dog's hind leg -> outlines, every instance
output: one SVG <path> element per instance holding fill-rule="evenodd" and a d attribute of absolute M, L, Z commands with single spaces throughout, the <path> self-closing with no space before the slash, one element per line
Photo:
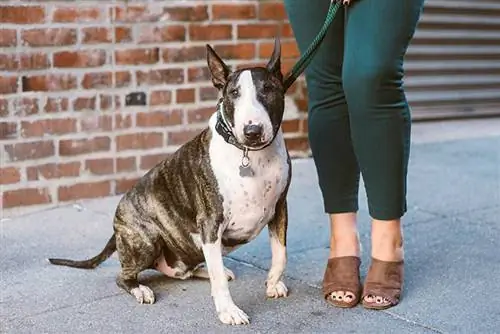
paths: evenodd
<path fill-rule="evenodd" d="M 155 248 L 153 244 L 139 238 L 132 238 L 132 241 L 121 237 L 119 233 L 117 236 L 117 248 L 121 266 L 121 271 L 116 280 L 117 285 L 133 296 L 139 303 L 152 304 L 155 302 L 155 296 L 153 291 L 147 286 L 140 284 L 137 279 L 140 272 L 147 269 L 151 268 L 152 265 L 156 256 Z M 127 238 L 131 237 L 129 234 Z"/>

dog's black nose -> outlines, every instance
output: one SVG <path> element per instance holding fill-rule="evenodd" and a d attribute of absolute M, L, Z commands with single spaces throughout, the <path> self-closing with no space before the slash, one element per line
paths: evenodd
<path fill-rule="evenodd" d="M 253 124 L 249 124 L 244 126 L 243 131 L 246 138 L 251 141 L 257 141 L 260 137 L 262 135 L 263 129 L 262 125 Z"/>

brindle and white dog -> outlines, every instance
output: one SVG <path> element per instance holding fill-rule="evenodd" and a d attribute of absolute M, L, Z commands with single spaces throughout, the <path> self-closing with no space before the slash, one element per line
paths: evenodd
<path fill-rule="evenodd" d="M 220 320 L 226 324 L 248 324 L 250 318 L 233 302 L 228 286 L 228 280 L 234 279 L 233 273 L 223 266 L 223 256 L 255 238 L 267 224 L 269 231 L 272 259 L 266 282 L 266 295 L 275 298 L 286 296 L 288 291 L 281 279 L 286 265 L 287 193 L 291 177 L 291 166 L 281 127 L 284 110 L 284 89 L 280 61 L 280 41 L 276 39 L 273 53 L 266 66 L 231 71 L 211 47 L 207 44 L 207 60 L 214 86 L 220 91 L 221 98 L 207 128 L 180 148 L 169 158 L 161 162 L 142 177 L 134 187 L 123 196 L 117 207 L 114 219 L 114 234 L 100 254 L 88 260 L 78 261 L 59 259 L 48 259 L 53 264 L 87 269 L 94 268 L 118 251 L 121 268 L 116 284 L 132 295 L 141 303 L 154 303 L 156 297 L 150 288 L 138 283 L 138 274 L 145 269 L 155 269 L 171 277 L 180 278 L 201 277 L 210 279 L 213 300 Z"/>

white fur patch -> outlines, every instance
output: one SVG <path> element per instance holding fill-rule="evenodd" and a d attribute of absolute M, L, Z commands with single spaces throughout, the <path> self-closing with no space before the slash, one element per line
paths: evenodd
<path fill-rule="evenodd" d="M 209 278 L 210 278 L 212 294 L 214 302 L 219 318 L 222 323 L 234 325 L 241 324 L 248 324 L 249 320 L 248 316 L 241 309 L 237 307 L 233 301 L 229 291 L 226 275 L 223 264 L 221 248 L 221 243 L 220 238 L 214 243 L 205 244 L 202 246 L 206 264 Z"/>
<path fill-rule="evenodd" d="M 242 177 L 239 173 L 243 152 L 235 147 L 226 143 L 222 137 L 218 135 L 214 129 L 216 121 L 216 114 L 210 120 L 209 125 L 214 133 L 209 148 L 210 162 L 217 181 L 220 193 L 223 197 L 224 221 L 225 225 L 223 231 L 224 237 L 234 239 L 245 239 L 250 241 L 258 235 L 263 227 L 267 225 L 274 215 L 276 205 L 286 186 L 288 181 L 289 166 L 287 162 L 287 153 L 282 132 L 278 132 L 274 142 L 263 150 L 249 152 L 250 166 L 255 174 L 250 177 Z"/>
<path fill-rule="evenodd" d="M 244 139 L 244 135 L 243 130 L 245 125 L 252 124 L 259 124 L 263 126 L 262 142 L 266 142 L 272 138 L 273 132 L 272 124 L 267 111 L 263 105 L 258 101 L 256 88 L 252 78 L 252 74 L 250 70 L 245 70 L 239 76 L 237 84 L 240 90 L 240 95 L 234 102 L 234 134 L 241 143 Z"/>
<path fill-rule="evenodd" d="M 144 285 L 139 285 L 138 287 L 131 290 L 130 292 L 136 299 L 140 304 L 146 303 L 147 304 L 153 304 L 155 301 L 155 297 L 153 291 L 148 287 Z"/>

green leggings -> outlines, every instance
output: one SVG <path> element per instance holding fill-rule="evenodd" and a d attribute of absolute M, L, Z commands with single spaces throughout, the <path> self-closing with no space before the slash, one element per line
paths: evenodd
<path fill-rule="evenodd" d="M 407 210 L 406 194 L 411 125 L 410 111 L 402 85 L 403 79 L 403 59 L 413 35 L 423 7 L 424 0 L 353 0 L 347 9 L 340 9 L 318 52 L 305 72 L 309 103 L 309 140 L 323 197 L 325 212 L 330 213 L 357 212 L 358 208 L 358 193 L 360 172 L 363 177 L 368 198 L 369 213 L 374 219 L 385 220 L 399 219 Z M 330 0 L 285 0 L 285 6 L 299 49 L 303 53 L 317 34 L 326 16 Z"/>

